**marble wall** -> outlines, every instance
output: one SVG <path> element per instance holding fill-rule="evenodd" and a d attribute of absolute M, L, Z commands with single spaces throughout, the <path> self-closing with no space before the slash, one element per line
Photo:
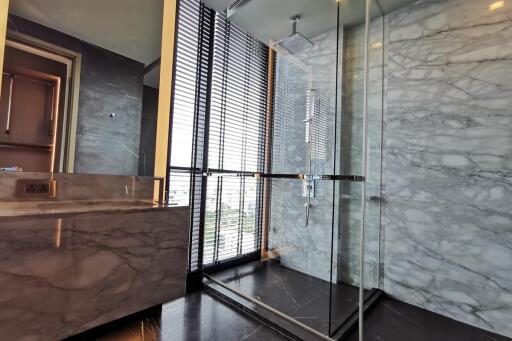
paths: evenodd
<path fill-rule="evenodd" d="M 141 127 L 139 153 L 139 170 L 138 174 L 142 176 L 154 176 L 154 164 L 155 154 L 157 119 L 159 90 L 152 87 L 144 86 L 141 120 Z"/>
<path fill-rule="evenodd" d="M 79 201 L 102 200 L 138 200 L 153 201 L 154 183 L 153 177 L 118 176 L 114 175 L 96 175 L 80 174 L 25 172 L 0 172 L 0 202 L 55 201 Z M 32 197 L 24 195 L 21 181 L 34 180 L 41 180 L 48 181 L 52 179 L 56 180 L 57 184 L 56 196 L 51 198 L 47 196 L 38 196 Z"/>
<path fill-rule="evenodd" d="M 144 212 L 127 212 L 119 214 L 96 213 L 59 215 L 50 215 L 45 218 L 0 218 L 0 287 L 0 334 L 4 340 L 20 340 L 43 341 L 60 340 L 94 327 L 174 299 L 185 294 L 188 235 L 188 207 L 149 209 Z"/>
<path fill-rule="evenodd" d="M 82 60 L 78 112 L 76 153 L 75 158 L 75 173 L 130 175 L 137 175 L 139 164 L 139 150 L 144 64 L 103 49 L 63 33 L 13 15 L 9 15 L 8 29 L 15 32 L 22 33 L 82 54 Z M 111 117 L 111 113 L 115 113 L 115 117 Z"/>
<path fill-rule="evenodd" d="M 503 8 L 489 12 L 489 2 L 480 0 L 423 0 L 388 15 L 385 41 L 387 66 L 385 84 L 387 106 L 384 121 L 383 190 L 382 224 L 385 235 L 384 270 L 384 290 L 394 297 L 463 322 L 512 337 L 512 42 L 512 4 L 506 1 Z"/>
<path fill-rule="evenodd" d="M 272 173 L 315 174 L 335 174 L 334 163 L 335 142 L 336 88 L 336 30 L 331 30 L 312 39 L 314 46 L 297 56 L 289 55 L 278 55 L 277 60 L 272 169 Z M 303 196 L 303 182 L 298 180 L 274 179 L 272 183 L 271 219 L 269 237 L 269 245 L 271 249 L 279 249 L 281 253 L 281 263 L 288 267 L 325 280 L 331 280 L 331 246 L 333 223 L 333 193 L 336 184 L 332 181 L 315 181 L 315 195 L 311 200 L 310 220 L 306 227 L 305 205 L 307 198 Z M 311 127 L 311 151 L 306 140 L 306 118 L 309 89 L 314 89 L 318 109 Z M 338 200 L 336 197 L 335 213 L 334 218 L 338 218 Z M 310 171 L 308 159 L 311 155 L 312 162 Z"/>

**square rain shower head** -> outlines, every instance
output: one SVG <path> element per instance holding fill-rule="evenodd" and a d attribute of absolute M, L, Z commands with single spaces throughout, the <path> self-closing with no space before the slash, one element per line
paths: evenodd
<path fill-rule="evenodd" d="M 314 45 L 300 33 L 295 33 L 291 35 L 282 39 L 274 44 L 274 46 L 278 46 L 293 55 L 297 55 L 310 48 Z"/>
<path fill-rule="evenodd" d="M 313 43 L 306 38 L 301 34 L 297 32 L 297 23 L 300 19 L 300 15 L 296 15 L 292 17 L 291 16 L 290 20 L 292 24 L 292 34 L 289 36 L 282 39 L 274 44 L 274 46 L 278 46 L 293 55 L 297 55 L 310 48 L 313 46 Z"/>

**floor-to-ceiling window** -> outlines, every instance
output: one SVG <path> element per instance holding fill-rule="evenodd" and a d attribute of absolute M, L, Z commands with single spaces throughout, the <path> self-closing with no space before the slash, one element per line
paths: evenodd
<path fill-rule="evenodd" d="M 192 272 L 204 265 L 214 264 L 259 251 L 262 209 L 262 182 L 249 174 L 263 172 L 267 84 L 268 48 L 228 21 L 224 14 L 217 13 L 195 0 L 181 0 L 179 9 L 176 67 L 174 88 L 170 165 L 169 198 L 170 204 L 191 206 L 191 252 L 188 269 Z"/>

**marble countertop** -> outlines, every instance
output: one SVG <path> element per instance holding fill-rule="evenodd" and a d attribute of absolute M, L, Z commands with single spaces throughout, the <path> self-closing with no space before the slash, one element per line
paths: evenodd
<path fill-rule="evenodd" d="M 69 214 L 86 213 L 115 212 L 136 212 L 145 210 L 166 209 L 176 206 L 163 205 L 157 204 L 150 200 L 79 200 L 72 201 L 51 201 L 43 202 L 39 201 L 29 202 L 0 202 L 0 217 L 24 217 L 45 216 Z"/>

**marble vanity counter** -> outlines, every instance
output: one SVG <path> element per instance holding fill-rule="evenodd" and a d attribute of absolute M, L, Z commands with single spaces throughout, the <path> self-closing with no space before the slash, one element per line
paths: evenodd
<path fill-rule="evenodd" d="M 13 216 L 0 219 L 0 332 L 3 340 L 26 340 L 39 341 L 60 340 L 94 327 L 171 300 L 185 294 L 188 247 L 188 227 L 189 211 L 187 207 L 154 208 L 144 205 L 120 205 L 113 203 L 112 210 L 73 213 L 82 209 L 73 206 L 61 208 L 64 214 L 53 213 L 37 216 Z"/>
<path fill-rule="evenodd" d="M 155 203 L 151 200 L 71 200 L 69 201 L 49 201 L 27 202 L 0 202 L 0 218 L 5 217 L 35 217 L 68 214 L 74 214 L 94 212 L 100 213 L 101 212 L 122 213 L 146 211 L 144 210 L 166 209 L 171 207 Z"/>
<path fill-rule="evenodd" d="M 155 204 L 153 199 L 156 179 L 147 177 L 69 174 L 19 173 L 0 173 L 0 296 L 0 340 L 54 341 L 60 340 L 97 326 L 185 295 L 188 251 L 189 207 L 171 207 Z M 47 184 L 55 183 L 55 191 L 50 193 L 30 192 L 26 187 L 39 183 Z"/>

